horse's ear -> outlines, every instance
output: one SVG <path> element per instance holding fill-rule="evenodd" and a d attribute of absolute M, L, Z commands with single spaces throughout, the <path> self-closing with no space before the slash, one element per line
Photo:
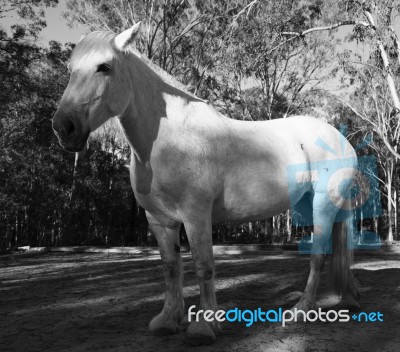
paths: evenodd
<path fill-rule="evenodd" d="M 130 46 L 134 44 L 136 38 L 140 30 L 140 23 L 142 22 L 137 22 L 135 25 L 116 36 L 114 40 L 115 42 L 116 47 L 120 50 L 124 50 L 126 49 Z"/>

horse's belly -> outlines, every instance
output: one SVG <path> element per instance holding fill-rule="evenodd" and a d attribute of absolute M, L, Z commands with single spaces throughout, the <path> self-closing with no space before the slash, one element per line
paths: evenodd
<path fill-rule="evenodd" d="M 213 208 L 212 218 L 213 222 L 230 221 L 236 222 L 253 221 L 262 220 L 266 219 L 283 212 L 289 208 L 289 203 L 281 201 L 281 202 L 272 204 L 268 202 L 261 202 L 258 204 L 254 204 L 254 202 L 248 205 L 245 201 L 238 206 L 229 208 L 217 206 Z"/>
<path fill-rule="evenodd" d="M 282 175 L 276 175 L 279 177 L 267 177 L 256 173 L 251 176 L 247 175 L 245 178 L 229 180 L 225 184 L 222 194 L 215 199 L 212 213 L 214 222 L 223 221 L 243 221 L 262 220 L 287 210 L 290 206 L 286 177 Z M 238 175 L 239 177 L 244 175 Z"/>

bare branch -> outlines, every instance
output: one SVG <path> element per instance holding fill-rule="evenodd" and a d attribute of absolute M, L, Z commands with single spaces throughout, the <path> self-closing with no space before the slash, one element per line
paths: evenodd
<path fill-rule="evenodd" d="M 249 14 L 253 7 L 257 4 L 258 0 L 253 0 L 252 2 L 247 5 L 233 17 L 235 21 L 242 15 L 246 12 L 247 12 L 246 16 L 249 16 Z"/>
<path fill-rule="evenodd" d="M 383 61 L 385 70 L 387 71 L 386 79 L 393 101 L 394 105 L 398 112 L 400 112 L 400 102 L 395 83 L 393 78 L 393 74 L 389 64 L 389 60 L 385 49 L 383 44 L 378 37 L 377 43 L 380 53 L 380 55 Z M 376 33 L 376 27 L 372 16 L 370 12 L 366 9 L 364 9 L 364 14 L 367 18 L 369 23 Z"/>
<path fill-rule="evenodd" d="M 382 129 L 382 124 L 379 124 L 374 121 L 366 115 L 361 113 L 347 102 L 342 99 L 338 97 L 334 97 L 341 102 L 349 108 L 358 116 L 364 121 L 368 123 L 373 126 L 374 130 L 378 135 L 385 145 L 390 153 L 396 158 L 400 160 L 400 155 L 391 144 L 388 140 L 387 135 Z"/>
<path fill-rule="evenodd" d="M 364 21 L 353 20 L 349 20 L 347 21 L 341 21 L 330 26 L 318 27 L 311 28 L 301 32 L 283 32 L 280 34 L 285 35 L 291 35 L 295 37 L 295 38 L 299 37 L 303 37 L 307 34 L 314 32 L 321 31 L 330 31 L 339 27 L 349 25 L 361 25 L 365 27 L 369 27 L 372 26 L 368 23 Z M 288 39 L 292 41 L 292 38 Z"/>
<path fill-rule="evenodd" d="M 400 42 L 396 33 L 393 28 L 393 26 L 389 26 L 388 28 L 391 34 L 391 37 L 394 43 L 395 49 L 396 47 L 398 61 L 400 65 Z"/>

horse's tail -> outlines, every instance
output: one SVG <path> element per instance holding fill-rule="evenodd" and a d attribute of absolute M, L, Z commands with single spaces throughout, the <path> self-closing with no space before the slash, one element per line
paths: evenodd
<path fill-rule="evenodd" d="M 341 222 L 336 222 L 333 227 L 332 236 L 333 275 L 335 292 L 339 295 L 343 296 L 346 291 L 352 291 L 355 297 L 359 295 L 354 279 L 350 270 L 350 267 L 353 262 L 353 242 L 352 244 L 353 236 L 353 213 L 351 210 L 351 215 L 347 217 L 347 219 Z"/>

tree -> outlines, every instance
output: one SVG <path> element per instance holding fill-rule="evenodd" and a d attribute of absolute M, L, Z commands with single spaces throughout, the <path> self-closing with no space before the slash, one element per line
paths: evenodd
<path fill-rule="evenodd" d="M 333 15 L 335 21 L 340 14 L 344 14 L 345 18 L 332 24 L 302 30 L 290 31 L 283 31 L 281 35 L 290 36 L 278 45 L 280 46 L 298 39 L 304 39 L 307 34 L 324 31 L 331 31 L 341 26 L 353 25 L 353 34 L 350 39 L 361 41 L 368 41 L 373 49 L 371 55 L 374 59 L 370 65 L 374 65 L 381 70 L 381 75 L 385 78 L 388 89 L 390 93 L 391 106 L 396 117 L 399 121 L 400 107 L 400 101 L 397 91 L 393 66 L 400 62 L 400 48 L 398 38 L 393 28 L 394 19 L 400 14 L 400 1 L 382 1 L 378 2 L 373 0 L 342 0 L 335 8 L 329 1 L 329 9 Z M 400 160 L 400 154 L 398 153 L 396 145 L 391 144 L 386 134 L 384 124 L 378 121 L 374 121 L 371 126 L 376 127 L 378 122 L 380 127 L 377 132 L 382 139 L 391 154 Z M 253 7 L 259 2 L 254 2 Z M 338 10 L 332 12 L 332 8 Z M 372 122 L 369 118 L 365 120 Z"/>
<path fill-rule="evenodd" d="M 348 68 L 352 73 L 354 80 L 358 80 L 359 88 L 351 96 L 351 104 L 342 99 L 338 98 L 344 105 L 348 107 L 361 122 L 360 125 L 367 123 L 367 126 L 373 126 L 372 133 L 378 137 L 378 141 L 375 140 L 371 145 L 378 158 L 383 175 L 379 180 L 383 184 L 387 200 L 388 242 L 393 241 L 393 220 L 393 212 L 397 214 L 396 192 L 393 188 L 394 173 L 397 165 L 395 155 L 397 152 L 400 140 L 400 120 L 391 100 L 391 91 L 387 84 L 385 84 L 385 76 L 377 66 L 369 64 L 362 67 L 362 69 L 355 67 Z M 370 62 L 375 63 L 376 58 L 372 55 Z"/>
<path fill-rule="evenodd" d="M 316 36 L 302 42 L 282 42 L 282 30 L 290 28 L 304 28 L 312 25 L 320 20 L 321 14 L 322 2 L 310 2 L 296 3 L 283 0 L 272 3 L 250 1 L 246 6 L 240 8 L 234 16 L 231 31 L 227 33 L 225 47 L 227 54 L 225 58 L 228 64 L 229 78 L 234 89 L 239 95 L 239 99 L 245 106 L 247 103 L 245 97 L 241 94 L 244 82 L 250 78 L 255 79 L 253 85 L 258 86 L 261 93 L 259 97 L 265 107 L 265 114 L 256 119 L 272 119 L 275 114 L 274 107 L 283 111 L 282 115 L 287 116 L 297 112 L 302 105 L 307 94 L 311 94 L 320 83 L 330 75 L 328 68 L 334 49 L 334 42 L 330 36 Z M 284 102 L 283 106 L 280 101 Z"/>
<path fill-rule="evenodd" d="M 67 11 L 64 16 L 72 23 L 76 22 L 87 25 L 92 30 L 108 30 L 118 32 L 131 26 L 138 21 L 142 21 L 142 30 L 140 39 L 137 44 L 140 51 L 166 71 L 173 74 L 178 73 L 182 63 L 182 58 L 201 46 L 195 46 L 187 40 L 188 35 L 194 36 L 195 30 L 200 29 L 200 23 L 204 16 L 200 13 L 195 1 L 177 0 L 155 0 L 149 1 L 141 0 L 131 1 L 125 0 L 118 2 L 108 2 L 101 0 L 68 0 L 67 5 Z"/>

